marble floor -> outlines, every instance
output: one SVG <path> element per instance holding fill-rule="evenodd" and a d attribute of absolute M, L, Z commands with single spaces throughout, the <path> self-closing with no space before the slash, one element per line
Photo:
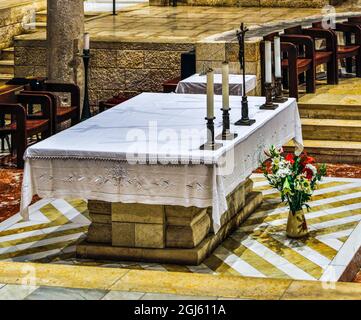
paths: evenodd
<path fill-rule="evenodd" d="M 189 42 L 193 43 L 200 40 L 213 35 L 238 28 L 241 22 L 245 23 L 249 26 L 270 23 L 275 23 L 289 20 L 298 19 L 321 14 L 320 9 L 303 8 L 302 10 L 297 10 L 290 8 L 260 8 L 244 7 L 240 8 L 232 7 L 189 7 L 185 6 L 171 7 L 163 7 L 149 6 L 146 4 L 140 4 L 120 11 L 117 16 L 107 16 L 86 22 L 86 29 L 95 41 L 122 41 L 163 42 Z M 45 39 L 45 32 L 38 32 L 30 34 L 19 36 L 18 39 L 27 40 L 32 40 Z M 349 10 L 345 7 L 339 9 L 340 12 Z"/>
<path fill-rule="evenodd" d="M 0 261 L 26 262 L 31 261 L 59 264 L 145 270 L 226 275 L 266 278 L 337 281 L 361 244 L 361 179 L 337 178 L 326 178 L 315 193 L 311 203 L 312 210 L 306 215 L 310 230 L 310 237 L 304 240 L 291 241 L 285 237 L 285 226 L 288 210 L 281 202 L 276 191 L 271 189 L 261 175 L 254 175 L 255 189 L 263 192 L 265 199 L 261 207 L 239 228 L 207 259 L 199 266 L 186 266 L 145 263 L 101 261 L 75 259 L 75 245 L 84 238 L 90 221 L 87 217 L 86 201 L 80 200 L 43 199 L 31 206 L 31 221 L 25 223 L 18 214 L 8 219 L 0 224 Z"/>

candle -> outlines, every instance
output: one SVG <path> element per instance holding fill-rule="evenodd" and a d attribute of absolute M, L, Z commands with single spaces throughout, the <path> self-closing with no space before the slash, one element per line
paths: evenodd
<path fill-rule="evenodd" d="M 275 37 L 274 40 L 275 61 L 275 76 L 276 78 L 280 78 L 282 77 L 281 70 L 281 46 L 280 37 Z"/>
<path fill-rule="evenodd" d="M 272 56 L 271 42 L 269 41 L 265 41 L 265 82 L 268 83 L 272 83 L 272 60 L 271 56 Z"/>
<path fill-rule="evenodd" d="M 214 118 L 214 72 L 211 68 L 207 73 L 207 118 L 212 119 Z"/>
<path fill-rule="evenodd" d="M 89 50 L 90 48 L 90 37 L 89 33 L 84 33 L 84 50 Z"/>
<path fill-rule="evenodd" d="M 229 66 L 228 62 L 223 62 L 222 67 L 222 90 L 223 104 L 223 108 L 224 110 L 228 110 L 229 108 Z"/>

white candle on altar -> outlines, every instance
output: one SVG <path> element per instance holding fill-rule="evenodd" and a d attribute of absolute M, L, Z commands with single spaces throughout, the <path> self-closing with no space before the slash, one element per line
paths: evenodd
<path fill-rule="evenodd" d="M 89 50 L 90 48 L 90 37 L 89 33 L 84 33 L 84 50 Z"/>
<path fill-rule="evenodd" d="M 214 118 L 214 72 L 211 68 L 207 73 L 207 118 Z"/>
<path fill-rule="evenodd" d="M 282 77 L 281 70 L 281 44 L 280 37 L 275 37 L 274 40 L 275 61 L 275 76 L 276 78 L 280 78 Z"/>
<path fill-rule="evenodd" d="M 229 66 L 228 62 L 223 62 L 222 67 L 222 91 L 223 105 L 223 109 L 228 110 L 229 108 Z"/>
<path fill-rule="evenodd" d="M 268 83 L 272 83 L 272 53 L 271 42 L 269 41 L 265 41 L 265 82 Z"/>

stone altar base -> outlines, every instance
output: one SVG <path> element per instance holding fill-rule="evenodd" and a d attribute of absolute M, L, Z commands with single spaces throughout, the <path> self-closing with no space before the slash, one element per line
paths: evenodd
<path fill-rule="evenodd" d="M 227 197 L 229 210 L 222 216 L 222 226 L 218 234 L 213 233 L 211 220 L 212 208 L 204 208 L 156 205 L 113 203 L 98 201 L 88 201 L 88 208 L 92 223 L 89 228 L 87 239 L 77 246 L 77 256 L 83 258 L 141 261 L 164 263 L 171 263 L 191 265 L 198 265 L 216 249 L 218 245 L 254 211 L 261 203 L 263 198 L 261 192 L 253 192 L 253 181 L 249 179 L 236 188 L 234 192 Z"/>

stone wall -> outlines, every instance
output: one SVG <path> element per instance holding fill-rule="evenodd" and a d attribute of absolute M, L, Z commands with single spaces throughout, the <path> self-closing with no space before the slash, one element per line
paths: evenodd
<path fill-rule="evenodd" d="M 306 7 L 310 7 L 315 8 L 322 7 L 329 4 L 334 5 L 339 4 L 347 0 L 178 0 L 178 5 L 203 6 L 221 6 L 244 7 Z M 150 5 L 159 6 L 168 6 L 170 1 L 166 0 L 150 0 Z"/>
<path fill-rule="evenodd" d="M 215 70 L 216 73 L 221 73 L 221 66 L 223 61 L 228 61 L 229 63 L 230 73 L 237 74 L 241 73 L 240 65 L 238 55 L 239 47 L 238 42 L 231 42 L 217 41 L 211 42 L 200 42 L 196 44 L 196 64 L 197 72 L 200 72 L 206 68 L 210 67 Z M 245 46 L 246 74 L 256 75 L 257 79 L 257 85 L 255 90 L 248 95 L 261 95 L 261 62 L 260 43 L 263 38 L 257 37 L 247 39 Z"/>
<path fill-rule="evenodd" d="M 22 1 L 14 0 L 11 5 L 7 2 L 6 6 L 2 4 L 0 0 L 0 50 L 8 47 L 12 46 L 13 42 L 13 37 L 17 35 L 21 34 L 27 31 L 24 27 L 25 24 L 30 22 L 35 12 L 42 9 L 46 8 L 46 0 Z"/>
<path fill-rule="evenodd" d="M 107 99 L 120 92 L 124 93 L 128 96 L 132 96 L 140 92 L 162 92 L 162 82 L 180 75 L 180 61 L 181 53 L 194 49 L 194 44 L 186 43 L 133 43 L 121 42 L 117 43 L 105 42 L 91 42 L 91 52 L 92 56 L 90 70 L 90 99 L 92 105 L 96 105 L 99 100 Z M 15 77 L 42 76 L 46 76 L 46 71 L 47 58 L 45 40 L 33 41 L 15 40 Z"/>

